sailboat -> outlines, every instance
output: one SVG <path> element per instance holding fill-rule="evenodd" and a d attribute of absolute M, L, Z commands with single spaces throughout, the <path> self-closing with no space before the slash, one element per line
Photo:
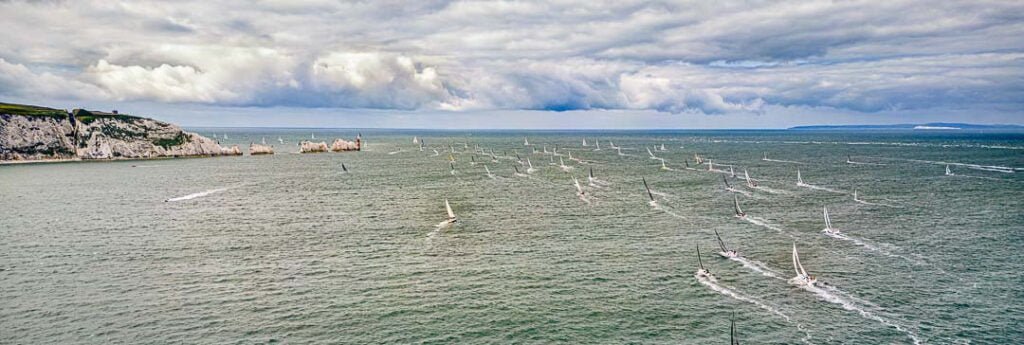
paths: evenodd
<path fill-rule="evenodd" d="M 471 160 L 470 164 L 474 166 L 476 165 L 475 159 L 475 155 L 473 155 L 471 156 Z"/>
<path fill-rule="evenodd" d="M 730 334 L 730 344 L 728 345 L 740 345 L 740 343 L 736 335 L 735 321 L 734 314 L 731 319 Z"/>
<path fill-rule="evenodd" d="M 752 188 L 756 188 L 757 184 L 752 180 L 750 178 L 748 173 L 746 169 L 744 169 L 745 180 L 746 180 L 748 187 Z"/>
<path fill-rule="evenodd" d="M 823 206 L 823 214 L 826 227 L 823 230 L 824 233 L 829 234 L 836 234 L 840 232 L 838 230 L 833 228 L 830 220 L 829 213 L 827 207 Z"/>
<path fill-rule="evenodd" d="M 316 139 L 315 136 L 315 134 L 313 133 L 311 133 L 311 139 Z"/>
<path fill-rule="evenodd" d="M 527 164 L 528 166 L 527 173 L 533 173 L 535 170 L 532 164 L 532 163 L 528 157 L 527 160 Z"/>
<path fill-rule="evenodd" d="M 593 168 L 591 167 L 590 166 L 588 178 L 588 183 L 592 186 L 593 186 L 595 182 L 595 178 L 593 172 Z"/>
<path fill-rule="evenodd" d="M 699 268 L 694 275 L 699 278 L 702 277 L 714 280 L 714 276 L 712 275 L 710 271 L 703 266 L 701 256 L 699 249 L 699 244 L 697 244 L 697 255 Z"/>
<path fill-rule="evenodd" d="M 729 250 L 724 243 L 716 229 L 715 231 L 716 238 L 721 250 L 718 254 L 726 258 L 734 258 L 739 257 L 739 253 L 735 250 Z"/>
<path fill-rule="evenodd" d="M 731 191 L 732 189 L 730 184 L 729 183 L 727 178 L 723 174 L 723 181 L 726 187 L 726 189 Z"/>
<path fill-rule="evenodd" d="M 738 202 L 738 197 L 734 195 L 734 208 L 735 216 L 738 218 L 745 218 L 746 214 L 742 211 Z"/>
<path fill-rule="evenodd" d="M 666 149 L 664 144 L 661 144 L 660 147 L 660 151 L 667 151 L 667 149 Z"/>
<path fill-rule="evenodd" d="M 649 197 L 650 201 L 650 202 L 652 205 L 656 203 L 655 198 L 654 200 L 653 195 L 647 183 L 646 182 L 645 178 L 642 177 L 642 180 L 645 187 L 645 189 Z"/>
<path fill-rule="evenodd" d="M 225 132 L 223 135 L 223 139 L 227 140 L 228 138 L 228 136 Z"/>
<path fill-rule="evenodd" d="M 266 145 L 266 142 L 265 137 L 262 137 L 261 140 L 262 145 Z"/>
<path fill-rule="evenodd" d="M 582 146 L 584 147 L 588 146 L 588 144 L 585 138 L 583 138 L 582 141 Z"/>
<path fill-rule="evenodd" d="M 797 172 L 797 186 L 806 186 L 806 185 L 802 179 L 801 173 L 798 167 Z"/>
<path fill-rule="evenodd" d="M 765 152 L 764 150 L 763 155 L 762 161 L 768 161 L 768 159 L 766 151 Z"/>
<path fill-rule="evenodd" d="M 846 163 L 850 164 L 854 164 L 853 160 L 852 162 L 852 158 L 849 154 Z"/>
<path fill-rule="evenodd" d="M 688 159 L 686 160 L 684 160 L 685 167 L 686 169 L 690 169 L 689 162 L 688 164 Z"/>
<path fill-rule="evenodd" d="M 656 159 L 658 158 L 654 155 L 649 147 L 645 147 L 651 159 Z"/>
<path fill-rule="evenodd" d="M 528 139 L 525 136 L 524 139 L 524 146 L 530 146 Z"/>
<path fill-rule="evenodd" d="M 457 218 L 454 213 L 449 203 L 448 199 L 445 199 L 445 205 L 448 217 L 446 221 L 442 224 L 446 225 L 450 225 L 456 222 L 457 222 Z"/>
<path fill-rule="evenodd" d="M 601 150 L 600 146 L 600 142 L 599 140 L 595 140 L 595 147 L 594 151 L 599 151 Z"/>
<path fill-rule="evenodd" d="M 564 163 L 564 161 L 561 156 L 560 159 L 559 164 L 560 168 L 564 171 L 567 171 L 571 169 L 571 167 L 567 166 Z"/>
<path fill-rule="evenodd" d="M 730 174 L 732 178 L 736 178 L 736 175 L 734 171 L 734 167 L 732 166 L 730 166 Z"/>
<path fill-rule="evenodd" d="M 283 144 L 284 142 L 283 140 L 279 135 L 278 139 L 279 143 Z"/>
<path fill-rule="evenodd" d="M 420 142 L 418 136 L 414 136 L 413 140 L 412 141 L 413 144 L 419 144 Z"/>
<path fill-rule="evenodd" d="M 665 160 L 661 160 L 661 169 L 664 170 L 671 170 L 670 168 L 666 166 Z"/>
<path fill-rule="evenodd" d="M 816 282 L 816 278 L 813 276 L 808 274 L 800 262 L 799 255 L 796 248 L 795 243 L 793 244 L 792 259 L 794 268 L 796 276 L 789 281 L 796 285 L 801 286 L 805 285 L 809 287 L 813 287 Z"/>
<path fill-rule="evenodd" d="M 700 154 L 694 153 L 695 162 L 698 166 L 699 165 L 703 164 L 703 159 L 698 155 Z"/>
<path fill-rule="evenodd" d="M 495 177 L 490 171 L 488 166 L 486 164 L 485 166 L 486 176 L 488 176 L 490 178 L 494 179 Z"/>
<path fill-rule="evenodd" d="M 853 200 L 857 202 L 859 202 L 860 201 L 858 197 L 858 191 L 859 190 L 855 189 L 853 195 Z"/>
<path fill-rule="evenodd" d="M 949 165 L 946 165 L 945 168 L 945 175 L 948 176 L 954 176 L 954 174 L 950 169 Z"/>
<path fill-rule="evenodd" d="M 512 165 L 515 171 L 515 175 L 518 176 L 524 176 L 524 174 L 523 174 L 519 171 L 517 166 L 516 165 Z"/>
<path fill-rule="evenodd" d="M 343 172 L 347 173 L 348 171 L 348 170 L 344 163 L 342 163 L 341 167 L 343 171 Z"/>
<path fill-rule="evenodd" d="M 623 156 L 624 155 L 621 150 L 621 147 L 616 147 L 617 153 L 619 156 Z"/>
<path fill-rule="evenodd" d="M 451 154 L 449 154 L 449 161 L 451 162 L 455 162 L 454 156 Z"/>
<path fill-rule="evenodd" d="M 585 192 L 582 189 L 579 183 L 577 178 L 574 176 L 572 176 L 574 185 L 575 186 L 577 190 L 577 194 L 579 197 L 583 197 L 585 196 Z"/>
<path fill-rule="evenodd" d="M 456 175 L 456 170 L 454 169 L 454 165 L 451 161 L 450 163 L 450 174 L 452 175 Z"/>
<path fill-rule="evenodd" d="M 714 170 L 713 166 L 713 162 L 708 162 L 707 170 L 709 171 L 713 171 Z"/>

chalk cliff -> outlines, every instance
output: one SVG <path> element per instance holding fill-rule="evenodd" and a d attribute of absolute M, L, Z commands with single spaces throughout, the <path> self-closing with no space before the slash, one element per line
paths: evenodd
<path fill-rule="evenodd" d="M 238 146 L 222 147 L 215 140 L 185 131 L 175 125 L 151 119 L 120 114 L 90 111 L 79 109 L 69 112 L 63 110 L 34 106 L 0 103 L 0 162 L 47 160 L 59 160 L 136 159 L 146 158 L 242 155 Z"/>

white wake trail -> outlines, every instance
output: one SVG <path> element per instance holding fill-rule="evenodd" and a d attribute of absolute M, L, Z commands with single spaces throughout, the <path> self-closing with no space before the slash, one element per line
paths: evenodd
<path fill-rule="evenodd" d="M 741 263 L 744 267 L 768 277 L 780 279 L 785 281 L 785 279 L 779 276 L 779 274 L 760 261 L 748 259 L 743 257 L 729 257 L 728 259 Z"/>
<path fill-rule="evenodd" d="M 742 217 L 742 219 L 752 224 L 767 228 L 781 233 L 785 231 L 780 228 L 768 223 L 766 220 L 751 216 L 747 215 L 748 216 Z"/>
<path fill-rule="evenodd" d="M 767 159 L 762 159 L 762 161 L 774 162 L 783 163 L 802 164 L 806 164 L 802 162 L 801 162 L 785 160 Z"/>
<path fill-rule="evenodd" d="M 735 299 L 741 301 L 753 304 L 765 310 L 782 318 L 788 322 L 791 322 L 789 316 L 770 306 L 753 298 L 741 294 L 731 288 L 720 285 L 706 277 L 700 276 L 697 278 L 700 283 L 719 293 Z"/>
<path fill-rule="evenodd" d="M 886 256 L 903 259 L 916 264 L 922 264 L 923 262 L 907 257 L 901 255 L 895 254 L 871 244 L 861 239 L 847 236 L 842 233 L 832 233 L 824 232 L 825 235 L 836 239 L 852 242 L 857 245 L 865 248 L 871 251 L 874 251 Z M 894 247 L 896 246 L 888 245 Z"/>
<path fill-rule="evenodd" d="M 166 198 L 165 202 L 173 202 L 193 199 L 225 191 L 230 189 L 226 187 L 224 188 L 220 188 L 208 190 L 196 193 L 190 194 L 184 196 L 167 199 Z"/>
<path fill-rule="evenodd" d="M 844 192 L 837 190 L 815 185 L 804 183 L 800 184 L 798 184 L 798 186 L 807 188 L 811 189 L 825 191 L 840 194 L 845 194 Z"/>
<path fill-rule="evenodd" d="M 815 294 L 820 298 L 828 302 L 840 305 L 847 310 L 859 313 L 862 317 L 876 321 L 882 324 L 893 328 L 905 334 L 912 340 L 914 344 L 923 344 L 915 333 L 908 330 L 901 325 L 889 320 L 876 315 L 862 308 L 855 303 L 849 300 L 825 290 L 817 287 L 804 285 L 802 288 Z"/>

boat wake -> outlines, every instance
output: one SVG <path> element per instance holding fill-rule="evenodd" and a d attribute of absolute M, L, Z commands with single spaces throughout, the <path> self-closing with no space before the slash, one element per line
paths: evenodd
<path fill-rule="evenodd" d="M 752 188 L 766 192 L 770 194 L 790 194 L 788 191 L 775 189 L 767 187 L 760 185 L 758 185 Z"/>
<path fill-rule="evenodd" d="M 752 224 L 767 228 L 781 233 L 785 231 L 784 230 L 767 222 L 766 220 L 750 216 L 748 215 L 740 218 Z"/>
<path fill-rule="evenodd" d="M 902 325 L 890 320 L 877 315 L 868 310 L 863 306 L 859 305 L 852 300 L 831 292 L 838 292 L 843 295 L 849 295 L 836 288 L 831 288 L 825 289 L 813 286 L 803 285 L 800 287 L 815 294 L 821 299 L 831 303 L 837 304 L 841 306 L 846 310 L 856 312 L 865 318 L 876 321 L 882 324 L 893 328 L 909 337 L 915 345 L 922 343 L 915 333 L 907 329 Z"/>
<path fill-rule="evenodd" d="M 774 308 L 752 297 L 744 295 L 729 287 L 719 285 L 716 281 L 705 276 L 697 276 L 698 281 L 702 284 L 715 291 L 732 298 L 741 301 L 753 304 L 769 312 L 782 318 L 788 322 L 791 322 L 789 316 Z"/>
<path fill-rule="evenodd" d="M 846 234 L 835 232 L 823 232 L 826 236 L 841 240 L 848 241 L 871 251 L 874 251 L 886 256 L 903 259 L 915 264 L 923 264 L 923 262 L 912 258 L 892 253 L 889 251 L 869 243 L 864 240 L 844 235 Z M 886 246 L 895 247 L 891 245 Z"/>
<path fill-rule="evenodd" d="M 878 203 L 870 202 L 859 199 L 855 199 L 855 201 L 861 204 L 872 206 L 877 206 L 890 207 L 894 208 L 898 206 L 882 203 Z"/>
<path fill-rule="evenodd" d="M 774 162 L 781 163 L 801 164 L 806 164 L 802 162 L 801 162 L 785 160 L 779 160 L 775 159 L 763 158 L 762 161 Z"/>
<path fill-rule="evenodd" d="M 837 190 L 825 187 L 810 184 L 804 183 L 798 183 L 797 186 L 803 187 L 811 189 L 823 191 L 840 194 L 844 194 L 844 192 Z"/>
<path fill-rule="evenodd" d="M 744 257 L 729 257 L 728 259 L 741 263 L 744 267 L 768 277 L 784 280 L 779 274 L 760 261 L 748 259 Z"/>
<path fill-rule="evenodd" d="M 180 201 L 189 200 L 202 197 L 221 192 L 228 190 L 230 188 L 224 187 L 226 188 L 220 188 L 208 190 L 196 193 L 190 194 L 184 196 L 167 199 L 166 198 L 165 202 L 173 202 Z"/>
<path fill-rule="evenodd" d="M 746 191 L 729 187 L 730 188 L 726 188 L 727 191 L 743 195 L 747 197 L 752 197 L 752 194 Z"/>

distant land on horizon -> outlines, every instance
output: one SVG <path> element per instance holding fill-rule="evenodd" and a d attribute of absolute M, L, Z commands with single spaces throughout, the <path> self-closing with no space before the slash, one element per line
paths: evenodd
<path fill-rule="evenodd" d="M 1024 125 L 998 124 L 987 125 L 979 124 L 957 123 L 925 123 L 923 124 L 903 124 L 881 125 L 818 125 L 796 126 L 787 128 L 791 130 L 845 130 L 868 129 L 887 129 L 949 131 L 961 130 L 984 129 L 1009 130 L 1024 130 Z"/>

